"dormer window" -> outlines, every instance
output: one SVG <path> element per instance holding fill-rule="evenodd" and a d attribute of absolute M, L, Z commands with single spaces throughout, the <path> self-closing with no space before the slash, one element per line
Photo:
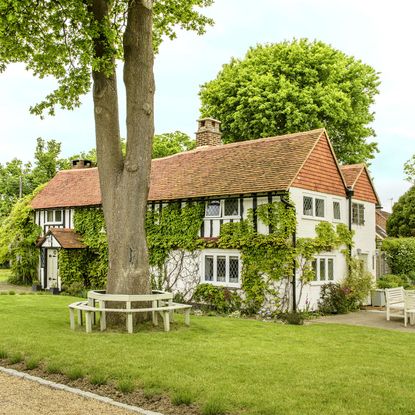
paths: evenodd
<path fill-rule="evenodd" d="M 48 210 L 46 213 L 46 224 L 61 224 L 63 221 L 63 211 L 61 210 Z"/>

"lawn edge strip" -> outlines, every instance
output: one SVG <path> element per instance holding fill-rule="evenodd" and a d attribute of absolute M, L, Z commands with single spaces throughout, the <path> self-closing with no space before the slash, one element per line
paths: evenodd
<path fill-rule="evenodd" d="M 87 399 L 92 399 L 120 408 L 124 409 L 143 415 L 163 415 L 162 413 L 156 412 L 119 402 L 107 397 L 101 396 L 91 392 L 84 391 L 80 389 L 71 387 L 66 385 L 54 382 L 22 372 L 18 371 L 14 369 L 7 368 L 0 366 L 0 372 L 16 377 L 32 381 L 54 389 L 66 391 L 77 395 Z"/>

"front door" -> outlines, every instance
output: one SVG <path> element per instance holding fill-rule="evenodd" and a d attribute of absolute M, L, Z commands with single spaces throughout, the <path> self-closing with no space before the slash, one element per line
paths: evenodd
<path fill-rule="evenodd" d="M 58 288 L 58 253 L 57 249 L 48 249 L 47 252 L 47 287 L 45 288 Z"/>

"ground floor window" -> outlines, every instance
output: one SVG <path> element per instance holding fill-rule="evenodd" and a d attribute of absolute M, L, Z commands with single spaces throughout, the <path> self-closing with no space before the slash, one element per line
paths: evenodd
<path fill-rule="evenodd" d="M 240 282 L 240 277 L 241 263 L 239 253 L 218 252 L 208 252 L 203 255 L 202 262 L 202 281 L 220 285 L 238 285 Z"/>
<path fill-rule="evenodd" d="M 315 274 L 315 281 L 334 281 L 334 268 L 335 264 L 334 257 L 316 257 L 312 262 L 313 270 Z"/>

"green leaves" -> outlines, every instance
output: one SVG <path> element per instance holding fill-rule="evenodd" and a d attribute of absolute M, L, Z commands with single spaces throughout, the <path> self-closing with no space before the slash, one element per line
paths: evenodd
<path fill-rule="evenodd" d="M 166 133 L 158 135 L 155 135 L 153 141 L 152 158 L 159 158 L 168 156 L 185 151 L 192 150 L 195 146 L 195 141 L 191 139 L 188 135 L 180 131 L 176 131 L 171 133 Z"/>
<path fill-rule="evenodd" d="M 302 39 L 274 44 L 260 45 L 250 49 L 243 60 L 233 58 L 229 64 L 225 64 L 215 79 L 203 85 L 200 91 L 202 105 L 200 110 L 202 116 L 211 116 L 220 119 L 224 142 L 241 141 L 325 127 L 328 131 L 336 153 L 340 161 L 347 164 L 367 161 L 374 157 L 377 147 L 375 143 L 367 143 L 366 138 L 376 135 L 368 125 L 374 120 L 374 114 L 369 110 L 378 91 L 379 81 L 378 75 L 373 68 L 321 42 Z"/>
<path fill-rule="evenodd" d="M 71 109 L 80 106 L 80 97 L 91 90 L 91 71 L 98 71 L 110 75 L 114 72 L 116 59 L 123 59 L 124 53 L 123 37 L 128 13 L 128 0 L 115 0 L 108 2 L 109 14 L 101 21 L 95 20 L 92 13 L 92 2 L 83 0 L 57 1 L 40 0 L 35 2 L 31 0 L 0 0 L 0 70 L 4 70 L 9 63 L 22 62 L 39 77 L 52 76 L 58 81 L 58 87 L 45 97 L 43 101 L 33 106 L 31 112 L 38 115 L 54 114 L 56 107 Z M 196 8 L 206 7 L 212 4 L 212 0 L 154 0 L 154 49 L 157 50 L 164 36 L 175 38 L 178 28 L 195 31 L 199 34 L 204 33 L 206 26 L 213 24 L 212 20 L 199 13 Z M 93 44 L 98 38 L 102 54 L 97 54 Z"/>
<path fill-rule="evenodd" d="M 415 237 L 415 186 L 413 186 L 403 195 L 399 198 L 398 202 L 394 204 L 392 213 L 387 222 L 387 232 L 389 236 L 396 237 Z"/>

